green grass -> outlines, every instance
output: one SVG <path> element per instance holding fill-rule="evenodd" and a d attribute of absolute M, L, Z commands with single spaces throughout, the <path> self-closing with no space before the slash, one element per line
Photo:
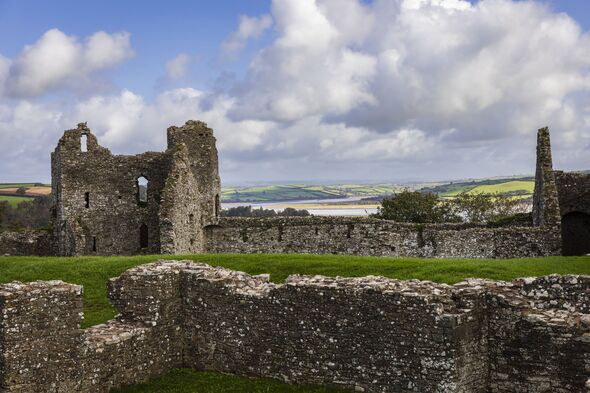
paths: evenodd
<path fill-rule="evenodd" d="M 191 259 L 246 272 L 251 274 L 270 273 L 272 282 L 281 282 L 290 274 L 358 276 L 379 275 L 401 279 L 414 278 L 452 284 L 470 277 L 477 277 L 501 280 L 509 280 L 518 277 L 547 275 L 552 273 L 569 274 L 590 274 L 590 257 L 554 257 L 530 259 L 497 260 L 425 259 L 337 256 L 263 254 L 205 254 L 201 255 L 173 256 L 93 257 L 58 258 L 26 257 L 0 257 L 0 282 L 59 279 L 84 286 L 85 318 L 84 327 L 104 322 L 114 317 L 115 311 L 109 304 L 106 294 L 106 283 L 108 278 L 117 276 L 131 267 L 163 258 L 170 259 Z M 259 393 L 281 392 L 290 393 L 334 393 L 342 391 L 335 388 L 289 385 L 267 379 L 254 379 L 200 371 L 176 370 L 146 383 L 120 389 L 119 393 L 149 392 L 202 393 L 250 392 Z"/>
<path fill-rule="evenodd" d="M 32 187 L 33 187 L 35 183 L 0 183 L 0 189 L 9 188 Z"/>
<path fill-rule="evenodd" d="M 10 196 L 4 195 L 0 195 L 0 201 L 7 201 L 11 206 L 15 206 L 22 202 L 27 201 L 29 201 L 33 199 L 33 197 Z"/>
<path fill-rule="evenodd" d="M 0 257 L 0 282 L 60 279 L 72 283 L 84 285 L 85 319 L 84 328 L 107 321 L 115 316 L 115 310 L 111 307 L 106 294 L 106 285 L 108 278 L 117 276 L 131 267 L 163 258 L 172 259 L 189 259 L 205 262 L 215 266 L 222 266 L 254 274 L 269 273 L 273 282 L 281 282 L 290 274 L 358 276 L 377 275 L 401 279 L 410 279 L 414 278 L 452 284 L 470 277 L 477 277 L 501 280 L 510 280 L 517 277 L 546 275 L 551 273 L 572 274 L 590 274 L 590 257 L 555 257 L 532 259 L 488 260 L 385 258 L 323 255 L 239 254 L 204 254 L 200 255 L 176 256 L 90 257 L 57 258 L 29 257 Z"/>
<path fill-rule="evenodd" d="M 304 393 L 332 393 L 343 392 L 343 390 L 327 387 L 288 385 L 272 379 L 239 377 L 235 376 L 209 372 L 200 372 L 184 369 L 179 369 L 170 372 L 145 384 L 140 384 L 113 391 L 113 393 L 221 393 Z"/>

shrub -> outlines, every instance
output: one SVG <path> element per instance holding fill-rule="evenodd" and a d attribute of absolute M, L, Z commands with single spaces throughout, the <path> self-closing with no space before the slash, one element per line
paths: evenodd
<path fill-rule="evenodd" d="M 399 222 L 426 223 L 459 222 L 462 220 L 454 212 L 453 206 L 449 202 L 439 199 L 437 195 L 432 193 L 422 193 L 418 191 L 413 191 L 405 190 L 395 195 L 382 200 L 382 205 L 374 216 L 378 218 L 393 220 Z"/>

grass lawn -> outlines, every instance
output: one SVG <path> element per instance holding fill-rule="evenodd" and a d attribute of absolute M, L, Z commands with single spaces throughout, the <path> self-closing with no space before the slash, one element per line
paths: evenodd
<path fill-rule="evenodd" d="M 470 277 L 479 277 L 500 280 L 508 280 L 518 277 L 547 275 L 552 273 L 569 274 L 590 274 L 590 257 L 554 257 L 531 259 L 493 260 L 446 260 L 371 257 L 263 254 L 205 254 L 201 255 L 173 256 L 93 257 L 54 258 L 32 257 L 0 257 L 0 282 L 59 279 L 84 286 L 85 318 L 84 327 L 104 322 L 114 317 L 115 311 L 109 304 L 106 294 L 106 283 L 108 278 L 117 276 L 130 267 L 164 258 L 169 259 L 190 259 L 255 274 L 270 273 L 272 282 L 281 282 L 290 274 L 358 276 L 379 275 L 401 279 L 414 278 L 438 282 L 455 283 Z M 286 385 L 274 380 L 245 378 L 214 373 L 185 370 L 174 370 L 169 373 L 146 383 L 118 390 L 119 393 L 149 392 L 195 392 L 217 392 L 221 393 L 240 392 L 268 393 L 273 392 L 298 393 L 334 393 L 342 391 L 334 388 Z"/>
<path fill-rule="evenodd" d="M 530 259 L 492 260 L 386 258 L 324 255 L 268 254 L 203 254 L 199 255 L 173 256 L 85 257 L 60 258 L 56 257 L 0 257 L 0 282 L 60 279 L 72 283 L 84 285 L 85 318 L 84 327 L 90 326 L 110 320 L 116 313 L 108 301 L 106 294 L 106 283 L 108 278 L 117 276 L 129 268 L 140 264 L 152 262 L 161 258 L 172 259 L 188 259 L 205 262 L 215 266 L 221 266 L 254 274 L 269 273 L 273 282 L 281 282 L 290 274 L 299 274 L 337 276 L 352 276 L 381 275 L 392 278 L 405 279 L 413 278 L 453 284 L 469 277 L 477 277 L 501 280 L 509 280 L 518 277 L 547 275 L 552 273 L 571 274 L 590 274 L 590 257 L 554 257 Z"/>

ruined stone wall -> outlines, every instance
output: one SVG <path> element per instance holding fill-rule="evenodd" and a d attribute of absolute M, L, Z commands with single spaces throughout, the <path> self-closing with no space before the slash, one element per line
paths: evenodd
<path fill-rule="evenodd" d="M 420 224 L 398 223 L 386 220 L 358 217 L 277 217 L 273 218 L 222 218 L 217 225 L 206 227 L 206 251 L 215 253 L 297 253 L 416 257 L 455 258 L 503 258 L 560 255 L 560 233 L 553 228 L 538 227 L 506 228 L 489 228 L 475 225 L 457 224 Z"/>
<path fill-rule="evenodd" d="M 84 124 L 65 132 L 52 156 L 52 190 L 55 205 L 54 230 L 58 246 L 57 255 L 119 255 L 145 253 L 173 252 L 177 253 L 195 251 L 200 247 L 190 245 L 190 238 L 201 235 L 203 225 L 215 223 L 218 211 L 219 177 L 217 173 L 217 153 L 212 132 L 204 123 L 189 121 L 182 127 L 171 127 L 168 131 L 168 149 L 161 153 L 149 152 L 133 156 L 122 156 L 112 155 L 109 150 L 99 145 L 96 138 Z M 138 180 L 142 176 L 148 180 L 147 201 L 141 201 Z M 82 149 L 82 137 L 87 139 L 87 152 Z M 187 222 L 190 214 L 199 216 L 198 220 Z M 161 204 L 166 204 L 166 212 L 161 212 Z M 180 150 L 185 149 L 184 155 L 175 154 Z M 188 214 L 180 218 L 182 211 Z"/>
<path fill-rule="evenodd" d="M 590 215 L 590 174 L 586 173 L 556 171 L 555 174 L 559 198 L 560 211 L 562 216 L 574 212 L 580 212 Z"/>
<path fill-rule="evenodd" d="M 47 256 L 54 255 L 52 234 L 47 231 L 40 230 L 36 231 L 30 231 L 0 231 L 0 256 L 6 255 L 15 256 L 28 256 L 32 255 L 43 256 Z"/>
<path fill-rule="evenodd" d="M 169 172 L 164 190 L 160 211 L 161 252 L 172 254 L 181 252 L 186 253 L 195 253 L 202 252 L 204 242 L 202 225 L 200 225 L 202 213 L 200 206 L 200 193 L 195 179 L 191 172 L 190 164 L 187 147 L 183 143 L 174 154 L 175 158 L 172 167 Z"/>
<path fill-rule="evenodd" d="M 283 285 L 270 283 L 267 276 L 257 276 L 190 262 L 163 261 L 133 268 L 109 283 L 109 295 L 121 314 L 115 321 L 80 331 L 81 287 L 56 281 L 26 284 L 14 283 L 0 286 L 0 392 L 106 392 L 113 387 L 139 382 L 177 366 L 280 379 L 288 382 L 331 384 L 366 392 L 525 393 L 585 393 L 590 365 L 590 317 L 588 313 L 589 276 L 557 276 L 501 282 L 470 280 L 452 286 L 427 282 L 390 280 L 382 277 L 338 278 L 290 276 Z"/>
<path fill-rule="evenodd" d="M 554 226 L 559 227 L 561 220 L 559 201 L 552 161 L 552 157 L 549 128 L 543 128 L 538 130 L 537 141 L 535 184 L 533 199 L 533 225 L 538 226 Z"/>

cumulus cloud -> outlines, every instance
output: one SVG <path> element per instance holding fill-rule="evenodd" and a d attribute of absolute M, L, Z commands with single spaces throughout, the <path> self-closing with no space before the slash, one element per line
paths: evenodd
<path fill-rule="evenodd" d="M 182 53 L 167 62 L 165 67 L 166 69 L 166 76 L 168 80 L 177 80 L 184 77 L 192 60 L 188 54 Z"/>
<path fill-rule="evenodd" d="M 238 30 L 232 33 L 220 46 L 225 57 L 232 58 L 236 56 L 246 45 L 249 39 L 260 37 L 264 31 L 268 29 L 272 24 L 272 18 L 268 15 L 263 15 L 259 17 L 253 17 L 241 15 Z"/>
<path fill-rule="evenodd" d="M 17 97 L 32 97 L 63 88 L 79 88 L 81 84 L 91 83 L 91 78 L 98 72 L 112 67 L 132 57 L 134 53 L 131 47 L 128 33 L 119 33 L 109 34 L 102 31 L 95 33 L 82 42 L 73 36 L 69 36 L 57 29 L 50 29 L 36 43 L 25 47 L 21 54 L 12 61 L 4 77 L 5 93 Z M 2 62 L 0 58 L 0 78 L 2 75 Z"/>
<path fill-rule="evenodd" d="M 245 76 L 221 92 L 182 88 L 165 91 L 152 101 L 125 89 L 118 94 L 90 97 L 56 113 L 51 108 L 40 108 L 41 112 L 56 117 L 61 128 L 69 128 L 81 121 L 87 121 L 103 143 L 120 154 L 165 148 L 165 127 L 192 119 L 202 119 L 216 130 L 224 181 L 306 179 L 393 180 L 403 178 L 453 178 L 534 172 L 535 129 L 547 125 L 552 127 L 556 166 L 566 169 L 590 168 L 590 36 L 565 14 L 557 14 L 541 3 L 506 0 L 482 0 L 475 4 L 462 0 L 273 0 L 271 15 L 242 18 L 237 31 L 224 42 L 221 50 L 237 55 L 250 39 L 261 35 L 273 23 L 273 41 L 252 55 Z M 15 60 L 0 59 L 0 82 L 4 73 L 9 81 L 20 74 L 14 72 L 27 50 Z M 168 62 L 167 71 L 170 79 L 183 76 L 187 62 L 180 56 Z M 63 48 L 88 47 L 75 42 Z M 48 80 L 61 80 L 59 72 Z M 8 130 L 12 120 L 6 120 L 4 127 Z M 94 65 L 105 62 L 84 60 Z M 74 38 L 63 36 L 65 43 Z"/>
<path fill-rule="evenodd" d="M 231 114 L 237 118 L 261 118 L 289 122 L 308 116 L 321 116 L 328 121 L 339 121 L 381 132 L 412 126 L 434 133 L 451 128 L 459 130 L 453 137 L 480 139 L 502 137 L 521 132 L 529 132 L 537 126 L 558 118 L 556 126 L 572 127 L 559 113 L 565 111 L 578 111 L 577 102 L 567 101 L 570 95 L 589 91 L 590 39 L 568 15 L 552 13 L 546 6 L 537 3 L 502 0 L 485 0 L 474 5 L 464 0 L 378 0 L 368 5 L 356 0 L 275 0 L 273 4 L 273 15 L 279 35 L 271 46 L 262 50 L 252 62 L 246 81 L 237 90 L 237 102 Z"/>

